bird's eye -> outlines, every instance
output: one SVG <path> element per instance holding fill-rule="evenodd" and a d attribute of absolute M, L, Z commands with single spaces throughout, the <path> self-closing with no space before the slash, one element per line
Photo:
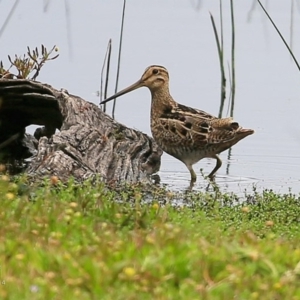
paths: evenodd
<path fill-rule="evenodd" d="M 158 74 L 159 70 L 158 72 L 158 69 L 153 69 L 152 73 L 155 75 Z"/>

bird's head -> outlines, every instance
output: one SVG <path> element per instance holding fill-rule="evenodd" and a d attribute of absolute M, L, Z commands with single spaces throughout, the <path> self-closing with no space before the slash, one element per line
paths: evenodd
<path fill-rule="evenodd" d="M 102 101 L 101 104 L 103 104 L 112 100 L 120 96 L 130 92 L 141 87 L 147 87 L 152 91 L 162 88 L 165 86 L 168 86 L 169 80 L 169 75 L 167 69 L 161 66 L 154 65 L 147 68 L 141 78 L 135 83 L 112 96 Z"/>

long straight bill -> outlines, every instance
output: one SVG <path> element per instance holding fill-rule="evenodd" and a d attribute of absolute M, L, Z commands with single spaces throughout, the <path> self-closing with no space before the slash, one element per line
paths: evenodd
<path fill-rule="evenodd" d="M 112 96 L 102 101 L 100 104 L 103 104 L 112 100 L 116 98 L 132 91 L 136 89 L 144 86 L 143 82 L 140 80 L 130 86 L 124 89 Z"/>

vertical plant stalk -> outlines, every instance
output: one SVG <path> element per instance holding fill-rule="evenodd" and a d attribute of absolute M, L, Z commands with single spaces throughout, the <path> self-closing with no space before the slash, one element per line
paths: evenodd
<path fill-rule="evenodd" d="M 230 166 L 230 162 L 232 154 L 232 148 L 231 146 L 228 150 L 227 157 L 226 174 L 227 175 L 229 175 Z M 232 81 L 231 70 L 229 62 L 228 63 L 228 69 L 229 77 L 228 75 L 229 80 L 229 84 L 231 88 L 232 86 Z M 229 101 L 226 115 L 228 115 L 230 107 L 230 101 Z M 232 97 L 232 89 L 230 89 L 229 98 L 230 100 Z"/>
<path fill-rule="evenodd" d="M 67 36 L 69 51 L 69 55 L 71 59 L 73 56 L 72 38 L 71 32 L 71 24 L 70 9 L 70 5 L 68 0 L 66 0 L 64 1 L 65 5 L 65 14 L 66 20 L 67 32 Z"/>
<path fill-rule="evenodd" d="M 14 12 L 17 7 L 18 3 L 19 5 L 20 0 L 16 0 L 7 17 L 5 20 L 5 21 L 0 30 L 0 37 L 1 37 L 3 33 L 11 18 Z"/>
<path fill-rule="evenodd" d="M 230 88 L 232 85 L 232 81 L 231 70 L 230 64 L 231 63 L 227 62 L 228 72 L 228 76 L 229 84 Z M 226 114 L 227 117 L 229 114 L 231 104 L 229 100 L 227 109 Z M 232 93 L 231 89 L 230 89 L 228 99 L 231 99 L 232 95 Z"/>
<path fill-rule="evenodd" d="M 104 90 L 104 99 L 108 98 L 107 97 L 107 94 L 109 78 L 110 68 L 111 54 L 112 44 L 111 46 L 112 42 L 110 38 L 108 46 L 108 53 L 106 69 L 106 74 Z"/>
<path fill-rule="evenodd" d="M 293 31 L 294 25 L 294 0 L 291 0 L 291 13 L 290 28 L 290 47 L 292 50 L 293 46 L 293 35 L 294 29 Z"/>
<path fill-rule="evenodd" d="M 235 75 L 235 28 L 234 15 L 233 0 L 230 0 L 231 12 L 231 31 L 232 35 L 231 52 L 231 103 L 230 116 L 233 117 L 235 100 L 235 92 L 236 88 Z"/>
<path fill-rule="evenodd" d="M 44 4 L 43 9 L 44 12 L 47 12 L 49 4 L 50 4 L 51 0 L 44 0 Z"/>
<path fill-rule="evenodd" d="M 251 7 L 247 15 L 247 22 L 251 21 L 252 15 L 255 9 L 256 5 L 256 0 L 253 0 L 252 3 Z"/>
<path fill-rule="evenodd" d="M 223 37 L 223 29 L 222 8 L 222 4 L 221 0 L 220 1 L 220 10 L 221 34 L 220 32 L 221 37 L 220 39 L 217 31 L 214 19 L 211 13 L 210 14 L 212 24 L 216 41 L 219 59 L 221 75 L 221 93 L 220 102 L 219 115 L 218 113 L 219 119 L 222 115 L 222 114 L 226 97 L 226 80 L 224 68 L 224 58 Z"/>
<path fill-rule="evenodd" d="M 287 43 L 279 30 L 268 13 L 260 1 L 261 0 L 257 0 L 259 4 L 265 13 L 272 24 L 282 40 L 288 50 L 294 61 L 297 66 L 297 67 L 300 72 L 300 66 L 298 62 L 291 49 Z"/>
<path fill-rule="evenodd" d="M 116 82 L 115 89 L 115 93 L 117 93 L 119 78 L 120 67 L 121 57 L 122 44 L 123 36 L 124 20 L 125 16 L 126 0 L 124 0 L 123 5 L 122 19 L 121 24 L 120 38 L 119 45 L 118 61 L 117 68 Z M 115 110 L 116 100 L 115 98 L 113 102 L 112 115 L 113 120 L 115 115 Z"/>
<path fill-rule="evenodd" d="M 223 15 L 222 0 L 219 1 L 220 17 L 220 27 L 221 45 L 221 58 L 220 56 L 221 64 L 221 101 L 222 109 L 219 113 L 219 114 L 221 113 L 220 117 L 222 116 L 223 110 L 224 105 L 226 97 L 226 81 L 224 63 L 224 51 L 223 32 Z"/>
<path fill-rule="evenodd" d="M 102 100 L 107 98 L 107 93 L 109 77 L 110 67 L 111 49 L 111 38 L 108 43 L 107 49 L 104 60 L 101 72 L 101 78 L 100 91 L 99 96 L 100 94 L 100 104 Z M 106 72 L 104 90 L 104 96 L 103 93 L 103 82 L 105 63 L 106 65 Z M 106 112 L 106 104 L 103 104 L 103 111 Z"/>
<path fill-rule="evenodd" d="M 71 59 L 73 56 L 72 37 L 71 24 L 70 9 L 70 5 L 69 0 L 64 0 L 65 10 L 66 23 L 67 33 L 67 40 L 68 44 L 69 56 Z M 43 11 L 46 13 L 50 4 L 51 0 L 44 0 Z"/>
<path fill-rule="evenodd" d="M 298 0 L 296 0 L 296 3 L 298 11 L 300 10 L 300 1 Z"/>
<path fill-rule="evenodd" d="M 223 46 L 224 44 L 223 39 L 224 41 L 223 36 L 223 15 L 222 0 L 219 0 L 219 4 L 220 16 L 220 31 L 221 41 L 222 57 L 222 61 L 223 59 L 223 51 L 224 47 Z M 223 74 L 224 72 L 224 67 L 223 69 Z"/>
<path fill-rule="evenodd" d="M 234 13 L 233 0 L 230 0 L 231 23 L 231 73 L 229 67 L 230 81 L 230 88 L 231 86 L 230 93 L 230 104 L 231 106 L 230 111 L 230 115 L 232 118 L 234 113 L 235 95 L 236 84 L 235 81 L 235 30 Z M 228 151 L 227 160 L 228 161 L 226 169 L 226 173 L 228 176 L 229 172 L 230 166 L 230 161 L 232 153 L 232 147 L 230 147 Z"/>

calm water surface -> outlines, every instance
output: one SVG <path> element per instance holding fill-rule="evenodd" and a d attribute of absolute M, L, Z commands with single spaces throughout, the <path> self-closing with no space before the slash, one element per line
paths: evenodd
<path fill-rule="evenodd" d="M 274 29 L 258 6 L 251 12 L 253 0 L 235 1 L 236 43 L 236 101 L 234 117 L 242 126 L 253 129 L 257 132 L 233 147 L 230 158 L 227 152 L 222 154 L 223 165 L 215 179 L 222 189 L 230 192 L 241 193 L 252 190 L 253 186 L 260 190 L 264 188 L 273 189 L 278 192 L 286 192 L 291 188 L 294 193 L 300 192 L 300 124 L 299 120 L 300 104 L 300 74 Z M 220 94 L 220 80 L 219 63 L 209 13 L 214 14 L 218 26 L 219 14 L 219 0 L 207 1 L 156 0 L 146 1 L 132 0 L 127 2 L 119 90 L 134 82 L 140 77 L 147 66 L 157 64 L 165 66 L 170 72 L 170 90 L 175 100 L 186 105 L 204 110 L 214 114 L 218 114 Z M 39 0 L 20 1 L 18 7 L 0 40 L 0 59 L 6 61 L 7 54 L 24 53 L 27 46 L 34 47 L 42 43 L 49 47 L 55 44 L 60 47 L 60 59 L 47 64 L 38 80 L 52 85 L 57 88 L 63 87 L 91 102 L 99 103 L 95 93 L 99 89 L 100 73 L 108 39 L 113 38 L 112 69 L 109 95 L 114 94 L 114 86 L 122 1 L 70 1 L 70 15 L 66 17 L 63 1 L 51 1 L 47 11 L 43 13 L 43 3 Z M 116 119 L 126 125 L 150 134 L 150 92 L 146 89 L 140 89 L 119 99 L 117 103 Z M 164 153 L 160 174 L 162 182 L 174 190 L 184 190 L 189 184 L 189 173 L 183 164 Z M 291 1 L 274 0 L 268 2 L 268 11 L 286 38 L 290 40 Z M 230 62 L 230 24 L 229 1 L 223 1 L 224 9 L 224 39 L 226 60 Z M 215 164 L 214 160 L 204 159 L 195 166 L 198 176 L 198 181 L 193 189 L 202 190 L 207 184 L 199 172 L 202 167 L 204 174 L 208 174 Z M 293 51 L 300 61 L 300 22 L 299 11 L 295 9 L 293 20 Z M 0 1 L 0 19 L 3 23 L 12 5 L 10 0 Z"/>

